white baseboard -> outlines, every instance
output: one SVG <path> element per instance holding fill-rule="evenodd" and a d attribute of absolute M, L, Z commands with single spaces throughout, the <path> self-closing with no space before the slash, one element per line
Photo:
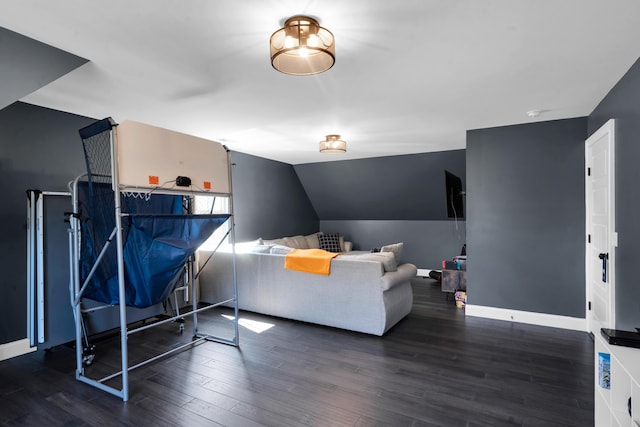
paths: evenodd
<path fill-rule="evenodd" d="M 31 352 L 36 351 L 38 347 L 30 347 L 30 342 L 28 338 L 26 338 L 21 340 L 15 341 L 0 345 L 0 361 L 4 360 L 25 354 Z"/>
<path fill-rule="evenodd" d="M 416 276 L 423 277 L 429 277 L 429 273 L 435 270 L 427 269 L 417 269 L 417 273 Z M 436 271 L 438 271 L 437 269 Z"/>
<path fill-rule="evenodd" d="M 523 311 L 508 309 L 492 307 L 472 305 L 467 304 L 465 308 L 465 315 L 479 317 L 516 322 L 565 329 L 580 331 L 587 331 L 587 323 L 585 318 L 579 318 L 549 314 Z"/>

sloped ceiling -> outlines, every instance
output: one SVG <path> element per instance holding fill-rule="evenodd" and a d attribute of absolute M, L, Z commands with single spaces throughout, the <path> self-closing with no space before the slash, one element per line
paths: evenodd
<path fill-rule="evenodd" d="M 113 0 L 106 2 L 71 0 L 3 0 L 0 4 L 0 26 L 90 60 L 88 64 L 21 98 L 25 102 L 90 117 L 134 120 L 224 142 L 230 149 L 292 164 L 429 152 L 465 148 L 465 130 L 528 122 L 587 116 L 640 56 L 640 0 L 562 0 L 305 0 L 185 0 Z M 269 59 L 269 37 L 286 18 L 296 14 L 314 15 L 336 35 L 336 66 L 321 75 L 303 77 L 287 76 L 272 69 Z M 318 142 L 331 133 L 341 134 L 348 143 L 348 153 L 340 156 L 318 154 Z M 543 110 L 537 118 L 528 118 L 528 110 Z"/>
<path fill-rule="evenodd" d="M 86 63 L 88 60 L 0 27 L 0 110 L 17 101 Z"/>
<path fill-rule="evenodd" d="M 320 220 L 447 220 L 445 180 L 444 171 L 448 170 L 459 177 L 464 184 L 466 179 L 465 150 L 451 150 L 443 152 L 361 159 L 349 161 L 341 161 L 296 165 L 294 168 Z"/>

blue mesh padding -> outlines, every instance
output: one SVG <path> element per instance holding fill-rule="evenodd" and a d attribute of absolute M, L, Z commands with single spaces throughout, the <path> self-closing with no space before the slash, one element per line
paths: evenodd
<path fill-rule="evenodd" d="M 84 140 L 91 138 L 95 136 L 104 132 L 110 131 L 115 125 L 115 123 L 111 117 L 98 121 L 79 130 L 80 137 Z"/>
<path fill-rule="evenodd" d="M 214 231 L 228 219 L 229 215 L 134 215 L 123 218 L 123 227 L 128 229 L 127 237 L 124 246 L 123 261 L 124 259 L 126 305 L 144 308 L 164 301 L 181 282 L 185 263 Z M 100 277 L 94 277 L 85 294 L 88 298 L 111 304 L 119 303 L 117 268 L 114 256 L 108 256 L 114 260 L 101 262 Z M 115 254 L 115 245 L 108 251 Z"/>
<path fill-rule="evenodd" d="M 148 200 L 121 196 L 122 212 L 133 214 L 122 217 L 126 301 L 127 305 L 143 308 L 162 302 L 171 294 L 182 277 L 184 265 L 197 249 L 231 215 L 183 215 L 182 196 L 154 194 Z M 110 184 L 81 182 L 78 186 L 78 199 L 82 236 L 80 270 L 83 284 L 115 226 L 114 195 Z M 107 250 L 84 293 L 84 297 L 110 304 L 119 304 L 117 266 L 116 238 Z"/>
<path fill-rule="evenodd" d="M 229 215 L 187 215 L 157 216 L 137 215 L 130 217 L 131 226 L 124 250 L 126 289 L 126 304 L 138 307 L 146 307 L 164 301 L 182 281 L 185 263 L 217 228 L 226 221 Z"/>

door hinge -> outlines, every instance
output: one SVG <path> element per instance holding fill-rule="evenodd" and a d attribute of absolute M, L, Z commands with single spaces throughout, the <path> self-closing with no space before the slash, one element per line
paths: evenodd
<path fill-rule="evenodd" d="M 591 301 L 589 301 L 588 304 L 588 310 L 591 311 Z"/>

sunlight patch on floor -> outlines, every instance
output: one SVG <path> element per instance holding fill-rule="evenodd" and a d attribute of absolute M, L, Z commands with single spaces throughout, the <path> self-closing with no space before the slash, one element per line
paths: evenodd
<path fill-rule="evenodd" d="M 239 318 L 238 323 L 239 325 L 248 329 L 256 333 L 261 333 L 275 326 L 274 324 L 247 319 L 243 318 Z M 221 316 L 230 320 L 234 320 L 234 316 L 226 315 Z"/>

